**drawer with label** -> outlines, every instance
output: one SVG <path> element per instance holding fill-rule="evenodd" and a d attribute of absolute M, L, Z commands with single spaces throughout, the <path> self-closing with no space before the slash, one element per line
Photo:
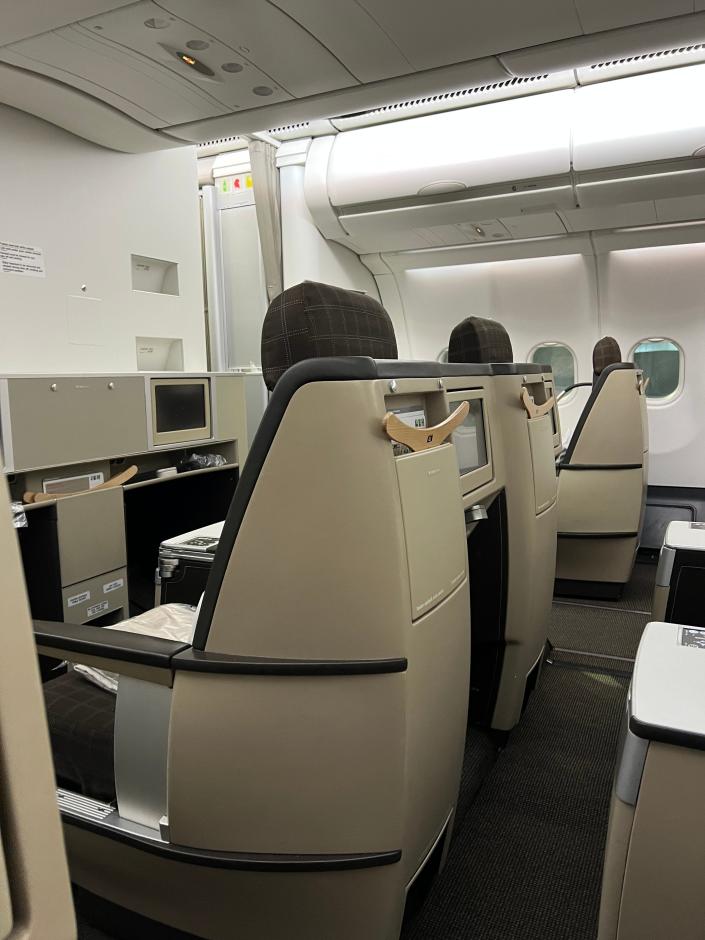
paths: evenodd
<path fill-rule="evenodd" d="M 82 623 L 89 622 L 117 611 L 122 611 L 121 619 L 129 617 L 126 568 L 120 568 L 99 576 L 62 588 L 63 614 L 65 622 Z"/>

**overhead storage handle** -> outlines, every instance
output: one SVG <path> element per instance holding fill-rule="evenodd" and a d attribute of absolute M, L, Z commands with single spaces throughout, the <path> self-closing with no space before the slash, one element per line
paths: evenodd
<path fill-rule="evenodd" d="M 529 393 L 526 387 L 523 387 L 521 393 L 521 401 L 530 419 L 544 416 L 550 413 L 555 404 L 555 397 L 551 396 L 547 401 L 539 405 L 537 405 Z"/>
<path fill-rule="evenodd" d="M 432 427 L 420 428 L 412 427 L 403 422 L 396 414 L 388 411 L 383 420 L 383 428 L 392 441 L 408 446 L 412 451 L 416 452 L 430 449 L 443 443 L 455 429 L 462 425 L 469 412 L 470 405 L 468 401 L 464 401 L 442 422 Z"/>

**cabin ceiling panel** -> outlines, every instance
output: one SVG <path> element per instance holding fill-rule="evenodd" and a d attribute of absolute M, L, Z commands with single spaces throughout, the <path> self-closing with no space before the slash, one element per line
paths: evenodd
<path fill-rule="evenodd" d="M 2 28 L 0 43 L 5 44 L 15 42 L 110 10 L 129 5 L 134 0 L 56 0 L 21 0 L 0 0 L 0 17 Z"/>
<path fill-rule="evenodd" d="M 215 116 L 227 112 L 228 107 L 194 86 L 185 79 L 126 49 L 108 44 L 76 26 L 71 26 L 0 49 L 1 60 L 70 85 L 105 102 L 153 128 L 201 117 Z"/>
<path fill-rule="evenodd" d="M 202 20 L 208 20 L 209 4 L 204 0 L 198 6 L 198 26 L 176 15 L 171 15 L 160 5 L 149 0 L 143 0 L 126 8 L 84 21 L 78 28 L 112 46 L 138 55 L 157 66 L 160 72 L 172 73 L 198 90 L 226 106 L 223 112 L 261 105 L 263 100 L 274 101 L 291 99 L 292 93 L 280 85 L 267 69 L 258 67 L 254 52 L 243 40 L 247 34 L 244 29 L 238 46 L 230 45 L 226 40 L 210 33 Z M 188 56 L 204 67 L 210 74 L 188 65 L 180 56 Z M 158 24 L 158 28 L 146 24 Z"/>
<path fill-rule="evenodd" d="M 673 222 L 705 219 L 705 195 L 691 196 L 657 200 L 655 203 L 658 222 Z"/>
<path fill-rule="evenodd" d="M 255 66 L 266 74 L 292 97 L 300 97 L 356 84 L 355 76 L 325 46 L 319 39 L 272 3 L 261 0 L 238 0 L 237 5 L 230 0 L 163 0 L 161 6 L 177 17 L 198 27 L 207 33 L 202 39 L 216 38 L 237 53 L 236 60 L 241 59 L 247 70 Z M 217 71 L 222 63 L 211 59 L 210 49 L 197 54 L 209 65 Z"/>
<path fill-rule="evenodd" d="M 584 208 L 562 211 L 568 230 L 573 232 L 651 224 L 658 222 L 655 203 L 651 201 L 640 202 L 621 205 L 614 205 L 596 208 Z"/>
<path fill-rule="evenodd" d="M 544 213 L 527 214 L 511 217 L 503 217 L 501 221 L 508 231 L 511 238 L 522 238 L 541 237 L 565 234 L 566 229 L 562 221 L 556 212 L 542 212 Z"/>
<path fill-rule="evenodd" d="M 274 4 L 317 38 L 362 82 L 374 81 L 407 73 L 412 69 L 412 65 L 399 48 L 362 5 L 344 0 L 271 0 Z"/>
<path fill-rule="evenodd" d="M 694 9 L 692 0 L 618 0 L 575 0 L 575 5 L 582 25 L 586 33 L 622 27 L 651 20 L 692 13 Z"/>
<path fill-rule="evenodd" d="M 49 123 L 59 126 L 69 133 L 102 146 L 125 152 L 136 153 L 183 146 L 182 142 L 147 127 L 114 108 L 97 99 L 37 74 L 14 68 L 0 62 L 0 102 L 18 110 L 28 112 Z"/>
<path fill-rule="evenodd" d="M 416 69 L 426 69 L 535 44 L 551 41 L 582 34 L 581 24 L 571 0 L 461 0 L 437 0 L 432 4 L 410 3 L 406 0 L 361 0 L 361 5 L 377 22 Z M 320 0 L 321 7 L 326 0 Z"/>

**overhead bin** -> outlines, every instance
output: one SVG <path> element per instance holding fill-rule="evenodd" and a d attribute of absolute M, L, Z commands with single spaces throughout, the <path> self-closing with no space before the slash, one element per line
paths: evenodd
<path fill-rule="evenodd" d="M 568 173 L 570 168 L 570 105 L 572 91 L 553 92 L 528 98 L 500 102 L 454 112 L 443 113 L 393 124 L 365 128 L 338 135 L 333 142 L 327 168 L 328 197 L 335 207 L 422 195 L 435 195 L 524 178 L 549 177 Z"/>
<path fill-rule="evenodd" d="M 690 67 L 636 76 L 582 88 L 575 96 L 575 109 L 573 133 L 573 162 L 575 170 L 579 172 L 611 167 L 691 157 L 705 146 L 705 114 L 700 106 L 705 92 L 705 63 Z"/>
<path fill-rule="evenodd" d="M 376 126 L 360 128 L 313 140 L 308 153 L 305 178 L 307 204 L 322 234 L 362 253 L 403 250 L 558 235 L 571 231 L 684 221 L 701 215 L 687 202 L 705 193 L 705 118 L 694 105 L 705 94 L 705 63 L 682 68 L 478 106 Z"/>

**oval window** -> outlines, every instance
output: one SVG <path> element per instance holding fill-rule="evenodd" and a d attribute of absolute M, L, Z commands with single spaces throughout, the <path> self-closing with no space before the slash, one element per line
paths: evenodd
<path fill-rule="evenodd" d="M 574 354 L 568 346 L 555 342 L 546 342 L 535 347 L 529 355 L 529 361 L 536 364 L 550 365 L 553 373 L 555 390 L 559 394 L 576 383 L 576 363 Z"/>
<path fill-rule="evenodd" d="M 632 359 L 637 366 L 643 370 L 645 377 L 648 381 L 645 392 L 647 399 L 654 400 L 670 398 L 678 391 L 682 384 L 683 368 L 683 351 L 674 341 L 662 338 L 650 338 L 639 342 L 632 350 Z"/>

